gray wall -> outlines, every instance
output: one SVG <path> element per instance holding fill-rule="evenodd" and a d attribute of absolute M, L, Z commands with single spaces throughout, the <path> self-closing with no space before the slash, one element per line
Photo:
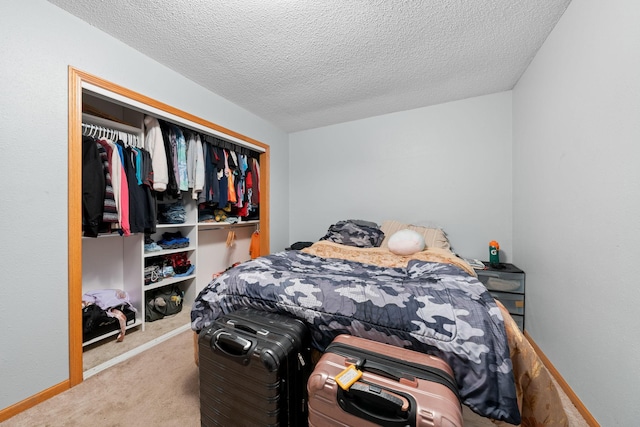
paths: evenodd
<path fill-rule="evenodd" d="M 2 57 L 0 61 L 0 180 L 2 188 L 0 195 L 0 259 L 3 265 L 2 284 L 4 302 L 0 311 L 0 408 L 7 407 L 68 379 L 68 321 L 67 317 L 68 262 L 78 262 L 67 258 L 67 143 L 68 69 L 70 65 L 263 142 L 271 146 L 271 245 L 274 250 L 286 247 L 288 228 L 288 135 L 272 125 L 210 92 L 43 0 L 25 0 L 18 2 L 3 1 L 0 7 L 0 34 Z"/>
<path fill-rule="evenodd" d="M 636 264 L 640 255 L 640 28 L 640 3 L 635 0 L 598 1 L 582 0 L 571 4 L 513 91 L 514 149 L 514 259 L 527 273 L 526 325 L 529 332 L 602 426 L 636 426 L 640 417 L 638 394 L 640 379 L 640 316 L 638 312 L 640 289 Z"/>
<path fill-rule="evenodd" d="M 495 238 L 501 245 L 503 261 L 508 261 L 512 254 L 512 146 L 511 91 L 386 115 L 290 134 L 290 241 L 314 241 L 323 236 L 331 224 L 342 219 L 358 218 L 378 222 L 393 219 L 420 225 L 440 227 L 446 231 L 455 251 L 464 256 L 488 260 L 488 243 Z"/>

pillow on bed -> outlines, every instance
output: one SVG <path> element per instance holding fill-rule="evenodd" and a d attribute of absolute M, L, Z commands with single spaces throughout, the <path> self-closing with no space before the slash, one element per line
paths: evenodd
<path fill-rule="evenodd" d="M 393 220 L 388 220 L 383 222 L 380 228 L 384 233 L 385 237 L 380 247 L 388 247 L 388 243 L 391 236 L 398 231 L 405 229 L 412 230 L 422 235 L 424 239 L 426 247 L 429 248 L 433 247 L 451 250 L 451 246 L 445 233 L 442 229 L 425 227 L 406 224 Z"/>
<path fill-rule="evenodd" d="M 398 231 L 391 236 L 388 241 L 388 250 L 397 255 L 411 255 L 417 252 L 419 252 L 425 249 L 425 241 L 423 236 L 414 230 L 404 229 Z"/>
<path fill-rule="evenodd" d="M 382 242 L 385 234 L 378 228 L 377 224 L 371 222 L 359 220 L 344 220 L 331 225 L 328 230 L 327 234 L 318 240 L 326 240 L 349 246 L 364 248 L 378 247 Z"/>

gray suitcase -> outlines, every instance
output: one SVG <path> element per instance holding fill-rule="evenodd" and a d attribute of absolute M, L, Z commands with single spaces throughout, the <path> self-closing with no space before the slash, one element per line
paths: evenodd
<path fill-rule="evenodd" d="M 201 331 L 199 335 L 199 362 L 201 426 L 286 426 L 295 427 L 307 425 L 306 383 L 310 370 L 310 339 L 308 329 L 302 321 L 288 316 L 248 309 L 241 309 L 220 318 L 211 326 Z"/>

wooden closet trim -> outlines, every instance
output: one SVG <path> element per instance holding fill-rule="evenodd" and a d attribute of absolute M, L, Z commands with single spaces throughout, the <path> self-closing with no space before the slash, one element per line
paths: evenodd
<path fill-rule="evenodd" d="M 163 111 L 262 148 L 264 152 L 259 155 L 260 173 L 260 254 L 265 255 L 270 252 L 269 241 L 270 218 L 269 199 L 270 156 L 268 145 L 153 99 L 70 66 L 68 78 L 69 106 L 68 124 L 69 128 L 68 155 L 68 270 L 69 364 L 69 386 L 75 386 L 83 381 L 82 338 L 82 315 L 79 309 L 82 296 L 82 135 L 81 127 L 82 119 L 82 87 L 84 82 Z"/>

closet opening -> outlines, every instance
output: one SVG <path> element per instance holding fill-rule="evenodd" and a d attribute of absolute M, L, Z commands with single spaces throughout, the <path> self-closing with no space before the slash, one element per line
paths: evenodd
<path fill-rule="evenodd" d="M 269 146 L 260 142 L 74 68 L 69 67 L 69 181 L 68 186 L 69 322 L 70 386 L 76 385 L 89 376 L 138 353 L 171 336 L 189 329 L 191 303 L 213 274 L 233 264 L 250 258 L 250 242 L 258 237 L 260 254 L 269 254 Z M 166 153 L 178 154 L 175 150 L 181 150 L 180 171 L 174 171 L 177 181 L 157 188 L 149 180 L 146 192 L 136 200 L 148 199 L 147 206 L 139 209 L 144 215 L 123 214 L 124 189 L 118 170 L 132 183 L 131 192 L 138 192 L 144 188 L 142 174 L 127 175 L 126 165 L 113 166 L 112 158 L 131 162 L 133 168 L 143 169 L 142 159 L 152 160 L 144 141 L 152 130 L 158 131 L 157 140 L 165 143 Z M 87 307 L 101 302 L 105 291 L 115 290 L 123 304 L 108 310 L 118 321 L 103 322 L 107 328 L 87 328 Z M 215 156 L 220 169 L 207 169 L 210 179 L 200 188 L 195 183 L 196 159 L 209 165 Z M 104 206 L 99 216 L 89 214 L 98 209 L 87 187 L 107 187 Z M 168 301 L 179 301 L 180 306 L 170 313 L 153 305 L 153 301 L 170 294 Z M 193 176 L 187 174 L 183 167 L 187 148 L 193 154 Z M 82 172 L 104 171 L 105 183 L 96 184 Z M 92 152 L 91 162 L 87 162 L 87 152 Z M 224 185 L 224 193 L 215 194 Z"/>

